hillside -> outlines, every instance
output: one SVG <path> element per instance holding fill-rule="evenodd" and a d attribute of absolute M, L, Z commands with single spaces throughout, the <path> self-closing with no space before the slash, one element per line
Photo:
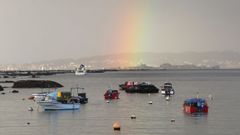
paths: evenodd
<path fill-rule="evenodd" d="M 220 66 L 220 68 L 240 68 L 240 53 L 234 52 L 197 52 L 199 53 L 193 52 L 186 52 L 182 53 L 138 53 L 132 54 L 128 53 L 124 54 L 118 54 L 98 56 L 90 57 L 75 59 L 61 59 L 57 60 L 45 61 L 33 63 L 14 65 L 1 65 L 0 68 L 10 70 L 19 69 L 17 70 L 26 69 L 42 69 L 46 70 L 53 69 L 74 69 L 81 63 L 86 65 L 90 69 L 114 68 L 126 68 L 139 65 L 144 64 L 154 67 L 160 67 L 160 65 L 167 63 L 175 65 L 185 65 L 185 64 L 189 65 L 204 66 L 209 67 L 216 66 Z M 135 57 L 134 62 L 131 61 L 130 57 Z"/>

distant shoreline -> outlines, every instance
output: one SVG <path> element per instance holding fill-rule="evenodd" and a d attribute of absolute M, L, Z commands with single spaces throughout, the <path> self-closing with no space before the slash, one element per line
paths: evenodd
<path fill-rule="evenodd" d="M 9 71 L 0 71 L 0 76 L 43 76 L 59 74 L 73 73 L 76 71 L 72 70 L 13 70 Z M 197 69 L 159 69 L 155 68 L 151 69 L 134 69 L 128 68 L 130 69 L 123 69 L 112 68 L 108 69 L 103 69 L 87 70 L 88 73 L 98 73 L 111 72 L 128 71 L 178 71 L 195 70 L 221 70 L 240 70 L 239 68 L 219 69 L 206 68 L 202 69 L 201 68 Z"/>

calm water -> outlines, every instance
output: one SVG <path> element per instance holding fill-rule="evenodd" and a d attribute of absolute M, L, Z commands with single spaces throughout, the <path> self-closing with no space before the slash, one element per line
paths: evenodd
<path fill-rule="evenodd" d="M 0 135 L 82 135 L 173 135 L 240 135 L 239 123 L 240 119 L 240 90 L 240 70 L 190 70 L 188 71 L 152 71 L 130 72 L 111 72 L 91 74 L 84 76 L 75 76 L 71 74 L 41 77 L 40 79 L 54 80 L 66 86 L 60 89 L 66 91 L 73 87 L 79 86 L 84 87 L 89 99 L 89 103 L 81 106 L 80 110 L 72 111 L 49 111 L 45 112 L 40 109 L 36 103 L 27 99 L 33 93 L 41 92 L 41 89 L 17 89 L 21 92 L 17 94 L 9 93 L 10 89 L 5 89 L 6 95 L 0 95 Z M 121 91 L 119 100 L 112 101 L 108 103 L 104 100 L 103 95 L 106 89 L 111 88 L 118 89 L 118 85 L 128 80 L 140 81 L 148 81 L 159 87 L 166 81 L 171 81 L 176 91 L 176 95 L 172 97 L 171 101 L 167 102 L 161 94 L 129 94 Z M 196 96 L 197 91 L 201 97 L 208 98 L 209 94 L 213 95 L 213 100 L 208 100 L 209 106 L 209 111 L 208 115 L 196 116 L 187 115 L 182 112 L 182 102 L 187 98 Z M 115 121 L 121 122 L 121 131 L 113 131 L 112 126 Z M 137 118 L 135 121 L 130 119 L 131 114 L 135 114 Z M 28 112 L 28 107 L 34 107 L 34 112 Z M 153 101 L 152 105 L 148 104 L 149 99 Z M 175 123 L 170 123 L 171 119 L 175 119 Z M 28 78 L 18 78 L 12 80 L 23 79 L 30 79 Z M 30 125 L 25 124 L 30 121 Z M 1 82 L 5 79 L 0 79 Z M 24 97 L 27 100 L 22 100 Z"/>

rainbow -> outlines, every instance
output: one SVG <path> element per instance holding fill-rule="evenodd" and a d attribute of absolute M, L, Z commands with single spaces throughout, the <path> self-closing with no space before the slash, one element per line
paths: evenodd
<path fill-rule="evenodd" d="M 120 64 L 126 67 L 136 66 L 142 63 L 144 63 L 144 56 L 141 56 L 141 52 L 146 52 L 148 47 L 150 43 L 151 45 L 151 38 L 153 27 L 151 24 L 152 18 L 151 14 L 151 10 L 149 4 L 150 2 L 146 1 L 145 3 L 140 3 L 132 2 L 128 1 L 127 6 L 122 11 L 120 15 L 118 15 L 117 24 L 116 29 L 117 27 L 116 33 L 113 40 L 114 48 L 115 49 L 112 49 L 117 51 L 117 53 L 123 53 L 130 54 L 132 55 L 127 55 L 122 59 L 128 60 L 125 62 Z"/>

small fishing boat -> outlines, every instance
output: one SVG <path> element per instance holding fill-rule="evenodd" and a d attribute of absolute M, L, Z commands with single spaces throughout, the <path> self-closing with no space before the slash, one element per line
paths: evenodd
<path fill-rule="evenodd" d="M 173 88 L 172 83 L 168 82 L 165 82 L 163 86 L 161 88 L 161 94 L 164 95 L 174 95 L 175 94 L 175 90 Z"/>
<path fill-rule="evenodd" d="M 48 92 L 42 92 L 38 93 L 32 94 L 32 96 L 28 98 L 31 99 L 38 101 L 43 100 L 44 100 L 44 99 L 47 95 L 48 94 L 50 93 Z"/>
<path fill-rule="evenodd" d="M 37 104 L 42 107 L 43 110 L 72 110 L 79 109 L 80 107 L 79 101 L 78 101 L 71 96 L 68 97 L 69 94 L 65 95 L 62 96 L 62 92 L 58 91 L 60 92 L 55 91 L 54 92 L 47 94 L 47 95 L 44 99 L 44 100 L 37 101 Z"/>
<path fill-rule="evenodd" d="M 106 99 L 119 99 L 119 94 L 121 94 L 117 91 L 119 90 L 115 90 L 109 89 L 105 92 L 104 97 Z"/>
<path fill-rule="evenodd" d="M 45 97 L 43 99 L 39 100 L 37 100 L 37 102 L 43 109 L 44 110 L 73 110 L 78 109 L 80 108 L 80 104 L 84 104 L 88 103 L 88 99 L 85 92 L 79 92 L 81 93 L 77 92 L 81 89 L 83 90 L 85 88 L 76 87 L 75 88 L 71 88 L 70 92 L 68 91 L 56 91 L 49 93 L 45 94 L 47 93 L 36 94 L 39 96 Z"/>
<path fill-rule="evenodd" d="M 131 88 L 125 90 L 125 92 L 130 93 L 158 93 L 159 91 L 159 89 L 155 86 L 152 84 L 148 82 L 145 82 L 141 83 Z"/>
<path fill-rule="evenodd" d="M 199 98 L 189 98 L 191 99 L 187 99 L 184 101 L 183 108 L 184 112 L 191 114 L 196 113 L 208 113 L 208 105 L 205 99 Z"/>
<path fill-rule="evenodd" d="M 81 64 L 76 70 L 75 73 L 75 75 L 85 75 L 86 74 L 86 70 L 85 65 Z"/>
<path fill-rule="evenodd" d="M 138 82 L 131 81 L 127 81 L 124 83 L 119 85 L 121 91 L 122 90 L 126 90 L 132 88 L 138 84 Z"/>
<path fill-rule="evenodd" d="M 73 92 L 75 90 L 77 93 L 77 97 L 74 98 L 78 98 L 80 103 L 80 104 L 84 104 L 88 103 L 88 99 L 86 95 L 86 92 L 84 92 L 84 88 L 76 87 L 75 88 L 71 88 L 71 92 Z M 81 90 L 83 91 L 79 93 L 79 90 Z"/>

